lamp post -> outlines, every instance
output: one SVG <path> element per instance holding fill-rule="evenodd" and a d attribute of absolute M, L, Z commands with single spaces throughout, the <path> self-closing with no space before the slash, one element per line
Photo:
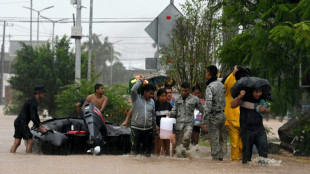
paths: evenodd
<path fill-rule="evenodd" d="M 113 59 L 114 61 L 113 54 L 113 44 L 117 43 L 122 41 L 123 40 L 120 40 L 116 41 L 112 43 L 108 43 L 108 47 L 110 48 L 111 64 L 111 71 L 110 75 L 111 75 L 110 80 L 110 84 L 112 87 L 113 77 L 113 71 L 112 73 L 113 69 Z"/>
<path fill-rule="evenodd" d="M 29 9 L 34 11 L 38 13 L 37 20 L 37 43 L 39 40 L 39 20 L 40 12 L 54 7 L 55 6 L 50 6 L 42 9 L 40 10 L 35 10 L 35 9 L 23 6 L 23 8 Z"/>
<path fill-rule="evenodd" d="M 52 50 L 54 50 L 54 35 L 55 23 L 65 20 L 68 20 L 66 19 L 52 20 L 49 18 L 45 17 L 41 15 L 40 14 L 41 17 L 50 21 L 50 23 L 51 21 L 53 25 L 52 34 Z"/>
<path fill-rule="evenodd" d="M 32 47 L 32 11 L 31 9 L 30 12 L 30 44 Z M 30 7 L 32 10 L 33 1 L 34 0 L 31 0 L 30 3 Z"/>

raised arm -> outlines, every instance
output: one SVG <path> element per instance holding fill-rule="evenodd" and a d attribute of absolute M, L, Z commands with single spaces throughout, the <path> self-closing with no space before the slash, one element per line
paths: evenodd
<path fill-rule="evenodd" d="M 132 101 L 135 101 L 137 99 L 138 95 L 138 90 L 141 85 L 142 85 L 143 81 L 143 79 L 141 79 L 137 81 L 131 89 L 131 97 Z"/>
<path fill-rule="evenodd" d="M 239 106 L 242 101 L 243 96 L 247 93 L 243 90 L 241 90 L 239 96 L 237 97 L 233 100 L 232 100 L 231 104 L 231 108 L 235 108 Z"/>
<path fill-rule="evenodd" d="M 234 70 L 227 78 L 224 83 L 224 84 L 226 91 L 226 95 L 227 97 L 229 92 L 230 93 L 232 87 L 236 81 L 235 74 L 236 74 L 238 70 L 236 66 L 235 66 Z"/>

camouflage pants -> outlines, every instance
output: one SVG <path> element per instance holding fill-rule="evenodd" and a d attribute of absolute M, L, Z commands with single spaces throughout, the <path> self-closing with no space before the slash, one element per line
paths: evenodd
<path fill-rule="evenodd" d="M 192 134 L 193 124 L 191 123 L 177 123 L 176 126 L 176 132 L 175 130 L 176 138 L 176 145 L 177 147 L 181 145 L 188 150 L 189 148 L 191 138 Z"/>
<path fill-rule="evenodd" d="M 224 125 L 225 122 L 215 124 L 211 122 L 209 122 L 208 125 L 208 131 L 210 139 L 211 151 L 212 159 L 218 160 L 219 159 L 224 157 L 224 156 L 227 152 L 227 130 L 225 126 Z"/>

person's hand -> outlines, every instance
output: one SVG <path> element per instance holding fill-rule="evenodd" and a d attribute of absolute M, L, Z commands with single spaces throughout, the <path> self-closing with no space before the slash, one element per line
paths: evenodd
<path fill-rule="evenodd" d="M 119 126 L 126 126 L 127 128 L 128 122 L 127 120 L 126 120 Z"/>
<path fill-rule="evenodd" d="M 156 131 L 158 131 L 160 129 L 159 126 L 156 125 Z"/>
<path fill-rule="evenodd" d="M 45 132 L 47 132 L 47 130 L 44 126 L 40 125 L 39 128 L 40 131 L 44 133 Z"/>
<path fill-rule="evenodd" d="M 236 74 L 239 69 L 238 70 L 237 65 L 235 65 L 234 68 L 233 73 L 232 71 L 233 75 L 237 75 Z"/>
<path fill-rule="evenodd" d="M 205 133 L 207 133 L 207 126 L 204 124 L 201 125 L 201 130 Z"/>
<path fill-rule="evenodd" d="M 148 84 L 148 81 L 147 80 L 143 80 L 142 86 L 144 86 Z"/>
<path fill-rule="evenodd" d="M 265 107 L 261 105 L 258 105 L 258 108 L 261 113 L 267 113 L 268 111 L 269 110 Z"/>
<path fill-rule="evenodd" d="M 241 99 L 246 93 L 246 91 L 245 90 L 241 90 L 239 96 Z"/>
<path fill-rule="evenodd" d="M 166 113 L 166 117 L 170 117 L 171 115 L 171 113 L 168 113 L 167 115 Z"/>

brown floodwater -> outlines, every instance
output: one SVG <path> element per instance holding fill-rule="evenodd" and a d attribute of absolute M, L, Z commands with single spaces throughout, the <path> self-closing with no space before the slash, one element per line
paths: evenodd
<path fill-rule="evenodd" d="M 25 145 L 22 143 L 15 154 L 8 153 L 13 141 L 13 135 L 14 129 L 13 122 L 16 116 L 4 116 L 0 111 L 0 174 L 17 174 L 21 173 L 26 174 L 63 174 L 61 173 L 71 174 L 75 173 L 80 174 L 100 174 L 118 174 L 122 173 L 131 174 L 194 174 L 230 173 L 250 173 L 254 174 L 259 173 L 282 173 L 303 174 L 310 173 L 310 158 L 301 157 L 297 158 L 288 153 L 283 153 L 280 155 L 270 155 L 271 158 L 279 162 L 281 160 L 280 166 L 263 166 L 253 163 L 244 165 L 240 162 L 233 162 L 229 160 L 230 153 L 229 152 L 223 161 L 211 161 L 210 148 L 204 147 L 199 147 L 193 150 L 191 154 L 191 159 L 187 158 L 157 157 L 152 156 L 148 158 L 141 156 L 120 155 L 116 156 L 112 155 L 102 155 L 98 156 L 88 155 L 70 155 L 64 156 L 52 155 L 30 154 L 25 154 Z M 255 154 L 253 158 L 258 157 Z"/>

